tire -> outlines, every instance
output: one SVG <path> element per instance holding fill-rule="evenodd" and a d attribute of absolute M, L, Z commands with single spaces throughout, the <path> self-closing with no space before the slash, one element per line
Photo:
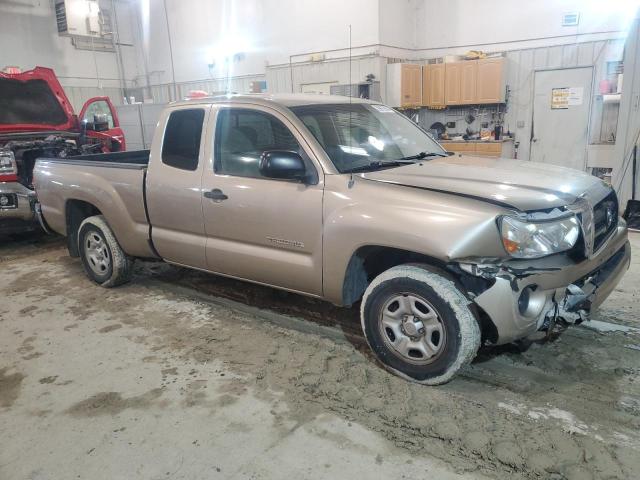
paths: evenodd
<path fill-rule="evenodd" d="M 131 258 L 127 256 L 118 243 L 112 231 L 102 215 L 97 215 L 85 219 L 80 226 L 78 233 L 78 244 L 80 257 L 87 276 L 96 283 L 106 288 L 118 286 L 129 281 L 131 277 L 133 262 Z"/>
<path fill-rule="evenodd" d="M 386 369 L 405 379 L 427 385 L 436 385 L 448 382 L 465 366 L 471 362 L 480 347 L 481 334 L 478 322 L 469 308 L 469 301 L 456 286 L 453 281 L 420 265 L 400 265 L 387 270 L 374 279 L 366 290 L 361 305 L 361 323 L 367 343 Z"/>

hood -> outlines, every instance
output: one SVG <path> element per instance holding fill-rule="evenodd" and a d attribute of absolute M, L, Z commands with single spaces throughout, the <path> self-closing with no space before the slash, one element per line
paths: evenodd
<path fill-rule="evenodd" d="M 362 174 L 362 177 L 369 180 L 426 189 L 479 198 L 495 203 L 525 211 L 538 210 L 564 206 L 574 203 L 578 197 L 602 181 L 595 177 L 579 171 L 554 165 L 517 160 L 456 155 L 444 158 L 439 158 L 405 166 Z"/>
<path fill-rule="evenodd" d="M 0 133 L 49 130 L 50 131 L 73 130 L 77 129 L 77 119 L 69 101 L 52 69 L 37 66 L 35 69 L 17 74 L 0 73 Z"/>

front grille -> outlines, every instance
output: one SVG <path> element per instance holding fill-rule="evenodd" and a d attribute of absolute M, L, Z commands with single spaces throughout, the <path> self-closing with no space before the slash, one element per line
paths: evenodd
<path fill-rule="evenodd" d="M 594 206 L 593 213 L 593 251 L 597 252 L 616 228 L 618 224 L 618 199 L 613 189 L 610 194 Z"/>

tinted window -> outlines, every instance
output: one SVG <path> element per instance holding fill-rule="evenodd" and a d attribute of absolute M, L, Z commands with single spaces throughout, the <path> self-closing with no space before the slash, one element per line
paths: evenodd
<path fill-rule="evenodd" d="M 200 144 L 204 115 L 204 110 L 200 109 L 190 109 L 186 110 L 178 110 L 171 113 L 166 127 L 162 150 L 162 160 L 164 164 L 180 169 L 193 171 L 197 169 Z"/>
<path fill-rule="evenodd" d="M 219 112 L 216 130 L 215 153 L 215 169 L 217 173 L 249 177 L 261 177 L 259 170 L 259 164 L 262 153 L 269 150 L 281 150 L 294 151 L 304 155 L 297 141 L 289 129 L 280 121 L 271 115 L 258 111 L 243 109 L 224 109 Z"/>

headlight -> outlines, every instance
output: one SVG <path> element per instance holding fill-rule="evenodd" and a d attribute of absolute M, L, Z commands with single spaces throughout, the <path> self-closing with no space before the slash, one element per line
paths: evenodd
<path fill-rule="evenodd" d="M 562 219 L 540 222 L 525 222 L 513 217 L 503 216 L 500 220 L 500 226 L 502 241 L 505 249 L 510 256 L 517 258 L 537 258 L 568 250 L 574 246 L 579 236 L 580 228 L 578 221 L 574 215 Z"/>
<path fill-rule="evenodd" d="M 15 159 L 13 151 L 7 150 L 0 150 L 0 175 L 13 175 L 17 174 L 17 168 Z"/>

